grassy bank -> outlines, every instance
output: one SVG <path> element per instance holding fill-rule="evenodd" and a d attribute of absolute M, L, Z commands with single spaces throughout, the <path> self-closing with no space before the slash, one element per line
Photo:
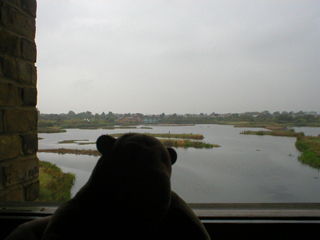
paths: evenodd
<path fill-rule="evenodd" d="M 220 146 L 216 144 L 212 144 L 199 141 L 182 140 L 174 139 L 158 139 L 163 142 L 166 147 L 187 148 L 195 148 L 199 149 L 204 148 L 210 149 L 208 148 L 220 147 Z M 57 149 L 41 149 L 37 151 L 40 152 L 46 152 L 62 154 L 67 154 L 86 155 L 90 155 L 97 156 L 101 155 L 97 150 L 83 149 L 72 149 L 61 148 Z M 78 140 L 68 140 L 68 143 L 72 141 L 76 142 Z"/>
<path fill-rule="evenodd" d="M 72 149 L 61 148 L 57 149 L 39 149 L 38 152 L 46 152 L 62 154 L 68 154 L 85 155 L 99 156 L 101 155 L 97 150 L 83 149 Z"/>
<path fill-rule="evenodd" d="M 44 161 L 40 161 L 39 175 L 40 185 L 40 192 L 39 201 L 44 202 L 63 202 L 69 200 L 71 197 L 71 190 L 74 184 L 75 180 L 75 174 L 69 173 L 63 173 L 61 169 L 54 164 Z"/>
<path fill-rule="evenodd" d="M 95 142 L 89 142 L 89 140 L 87 139 L 84 139 L 80 140 L 63 140 L 58 142 L 58 144 L 77 144 L 81 145 L 86 144 L 95 144 Z"/>
<path fill-rule="evenodd" d="M 181 140 L 163 139 L 158 139 L 163 142 L 166 147 L 186 148 L 199 148 L 199 149 L 203 148 L 207 148 L 207 149 L 216 147 L 220 147 L 219 145 L 207 143 L 199 141 Z"/>
<path fill-rule="evenodd" d="M 276 136 L 287 137 L 303 137 L 304 135 L 304 133 L 302 132 L 296 132 L 292 129 L 288 130 L 282 130 L 264 131 L 253 131 L 249 130 L 241 132 L 240 134 L 251 135 L 257 135 L 261 136 L 266 135 Z"/>
<path fill-rule="evenodd" d="M 311 136 L 307 136 L 305 137 L 298 137 L 296 142 L 295 145 L 298 150 L 303 153 L 298 157 L 299 161 L 310 166 L 319 170 L 320 168 L 320 136 L 316 137 Z"/>
<path fill-rule="evenodd" d="M 66 132 L 66 130 L 61 128 L 62 127 L 38 127 L 38 133 L 59 133 Z"/>
<path fill-rule="evenodd" d="M 144 133 L 147 135 L 152 136 L 158 138 L 166 138 L 185 139 L 189 139 L 200 140 L 204 139 L 204 136 L 201 134 L 191 134 L 193 133 L 188 134 L 182 133 L 184 134 L 180 134 L 162 133 Z M 110 136 L 117 137 L 119 137 L 123 135 L 125 133 L 116 133 L 114 134 L 110 134 Z"/>
<path fill-rule="evenodd" d="M 230 123 L 226 125 L 228 125 L 232 123 L 233 126 L 234 124 L 234 127 L 251 128 L 263 128 L 271 130 L 284 130 L 287 126 L 286 124 L 282 124 L 266 122 L 267 123 L 251 122 L 230 122 Z"/>
<path fill-rule="evenodd" d="M 263 128 L 273 131 L 285 130 L 287 127 L 288 126 L 274 125 L 234 125 L 234 127 L 243 128 Z"/>
<path fill-rule="evenodd" d="M 111 130 L 116 129 L 135 129 L 138 127 L 134 126 L 107 126 L 109 127 L 104 127 L 101 129 L 113 129 Z M 143 128 L 142 126 L 141 128 Z"/>
<path fill-rule="evenodd" d="M 158 133 L 154 134 L 148 133 L 145 134 L 151 136 L 152 136 L 166 141 L 165 145 L 170 146 L 183 147 L 187 146 L 192 147 L 199 148 L 199 142 L 194 142 L 190 141 L 186 142 L 187 141 L 172 140 L 175 139 L 184 139 L 201 140 L 205 137 L 201 134 L 176 134 L 164 133 L 166 134 Z M 95 142 L 91 142 L 87 139 L 84 139 L 80 140 L 64 140 L 57 142 L 60 144 L 76 144 L 80 145 L 95 144 Z M 117 133 L 113 134 L 110 134 L 110 136 L 117 138 L 123 135 L 125 133 Z M 205 145 L 203 144 L 207 144 L 207 146 L 211 145 L 206 143 L 201 142 L 204 147 Z M 215 145 L 210 144 L 214 147 L 216 147 L 216 145 Z"/>
<path fill-rule="evenodd" d="M 320 122 L 282 122 L 284 123 L 278 122 L 259 122 L 241 121 L 222 121 L 217 123 L 217 124 L 224 125 L 234 125 L 234 127 L 239 127 L 258 128 L 264 128 L 272 130 L 274 129 L 277 130 L 284 129 L 288 127 L 320 127 Z"/>

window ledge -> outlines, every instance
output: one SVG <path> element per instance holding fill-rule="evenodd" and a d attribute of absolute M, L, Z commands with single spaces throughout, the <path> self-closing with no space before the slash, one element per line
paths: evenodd
<path fill-rule="evenodd" d="M 320 203 L 242 203 L 234 203 L 200 204 L 189 204 L 196 214 L 198 216 L 202 219 L 231 219 L 235 220 L 236 219 L 243 220 L 247 219 L 256 220 L 262 219 L 269 220 L 276 219 L 281 220 L 316 220 L 320 221 Z"/>
<path fill-rule="evenodd" d="M 320 223 L 320 203 L 287 203 L 238 204 L 234 203 L 226 204 L 200 204 L 189 204 L 194 211 L 203 223 L 212 239 L 255 239 L 262 234 L 267 239 L 292 239 L 292 234 L 299 239 L 317 239 Z M 6 202 L 0 204 L 0 224 L 5 231 L 0 232 L 0 239 L 4 238 L 19 225 L 25 222 L 38 218 L 52 215 L 61 203 L 44 203 L 34 202 L 12 203 Z"/>
<path fill-rule="evenodd" d="M 190 203 L 189 205 L 200 219 L 209 219 L 222 220 L 226 219 L 235 220 L 244 220 L 248 219 L 255 220 L 263 219 L 268 220 L 276 219 L 281 220 L 281 219 L 286 220 L 320 220 L 320 203 L 216 203 L 212 204 L 200 203 Z M 2 202 L 0 205 L 0 216 L 18 215 L 19 214 L 23 216 L 44 216 L 53 214 L 61 203 L 24 202 Z"/>

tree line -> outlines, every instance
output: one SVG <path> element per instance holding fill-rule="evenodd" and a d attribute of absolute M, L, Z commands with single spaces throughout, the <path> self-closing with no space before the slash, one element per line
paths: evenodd
<path fill-rule="evenodd" d="M 301 111 L 297 112 L 289 111 L 291 112 L 284 111 L 280 112 L 278 111 L 271 113 L 268 111 L 263 111 L 261 112 L 253 112 L 237 113 L 219 114 L 215 113 L 207 114 L 203 113 L 197 114 L 186 114 L 182 115 L 177 113 L 167 115 L 164 113 L 157 115 L 153 115 L 150 117 L 155 117 L 159 119 L 159 123 L 168 124 L 216 124 L 230 122 L 266 123 L 276 123 L 280 124 L 293 123 L 297 126 L 313 125 L 320 126 L 320 116 L 315 112 L 307 112 Z M 43 127 L 46 126 L 54 126 L 66 124 L 96 124 L 111 125 L 117 123 L 117 120 L 123 117 L 139 117 L 136 119 L 142 119 L 147 116 L 141 113 L 134 113 L 116 114 L 110 111 L 108 113 L 102 112 L 101 114 L 97 113 L 94 114 L 89 111 L 77 113 L 70 111 L 68 113 L 54 114 L 47 114 L 39 113 L 39 125 Z"/>

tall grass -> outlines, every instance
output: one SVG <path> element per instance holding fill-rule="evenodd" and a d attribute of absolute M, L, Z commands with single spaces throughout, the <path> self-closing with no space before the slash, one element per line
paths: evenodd
<path fill-rule="evenodd" d="M 69 200 L 71 197 L 71 190 L 75 182 L 75 174 L 62 172 L 61 168 L 56 165 L 49 162 L 44 161 L 40 161 L 40 173 L 39 177 L 40 181 L 40 192 L 39 201 L 44 202 L 63 202 Z"/>
<path fill-rule="evenodd" d="M 162 133 L 144 133 L 147 135 L 152 136 L 158 138 L 168 138 L 185 139 L 189 139 L 200 140 L 204 139 L 204 136 L 201 134 L 191 134 L 193 133 L 187 134 L 186 133 L 180 134 Z M 119 137 L 123 135 L 125 133 L 116 133 L 114 134 L 110 134 L 110 136 L 117 137 Z"/>
<path fill-rule="evenodd" d="M 38 127 L 38 133 L 57 133 L 66 132 L 66 130 L 61 128 L 62 127 Z"/>
<path fill-rule="evenodd" d="M 198 141 L 182 140 L 164 139 L 158 139 L 163 142 L 166 147 L 173 147 L 180 148 L 178 147 L 187 148 L 191 148 L 189 147 L 196 148 L 207 148 L 220 147 L 219 145 L 211 144 L 203 142 Z"/>
<path fill-rule="evenodd" d="M 306 136 L 308 137 L 298 137 L 296 142 L 295 145 L 298 150 L 302 152 L 302 153 L 298 158 L 299 161 L 312 167 L 318 169 L 320 169 L 320 136 L 316 137 L 310 136 Z"/>
<path fill-rule="evenodd" d="M 257 135 L 261 136 L 266 135 L 276 136 L 289 137 L 293 137 L 304 136 L 304 133 L 302 132 L 294 132 L 294 130 L 292 129 L 288 131 L 283 130 L 265 131 L 254 131 L 246 130 L 248 131 L 243 131 L 239 134 L 252 135 Z"/>

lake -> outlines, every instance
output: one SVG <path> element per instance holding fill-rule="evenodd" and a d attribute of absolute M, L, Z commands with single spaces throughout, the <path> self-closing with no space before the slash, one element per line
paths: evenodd
<path fill-rule="evenodd" d="M 221 145 L 221 147 L 212 149 L 176 148 L 178 159 L 173 167 L 172 182 L 172 189 L 178 193 L 184 200 L 190 203 L 236 203 L 289 202 L 320 202 L 320 172 L 299 162 L 297 158 L 301 153 L 295 148 L 296 138 L 267 136 L 245 135 L 239 133 L 245 130 L 252 130 L 257 131 L 266 129 L 252 128 L 237 128 L 225 125 L 197 125 L 193 126 L 152 126 L 152 129 L 141 129 L 140 125 L 137 129 L 93 130 L 69 129 L 65 133 L 47 134 L 42 133 L 38 136 L 43 139 L 39 141 L 39 149 L 56 148 L 89 149 L 96 149 L 95 144 L 84 145 L 72 144 L 57 144 L 63 140 L 88 140 L 94 143 L 98 137 L 103 134 L 133 132 L 146 133 L 183 133 L 204 134 L 204 142 Z M 76 183 L 72 191 L 72 196 L 83 186 L 88 179 L 99 157 L 83 155 L 44 153 L 37 153 L 40 160 L 52 162 L 61 168 L 65 172 L 71 172 L 76 174 Z M 312 128 L 303 127 L 295 128 L 296 132 L 304 131 L 306 135 L 317 136 L 320 132 L 320 128 Z"/>

